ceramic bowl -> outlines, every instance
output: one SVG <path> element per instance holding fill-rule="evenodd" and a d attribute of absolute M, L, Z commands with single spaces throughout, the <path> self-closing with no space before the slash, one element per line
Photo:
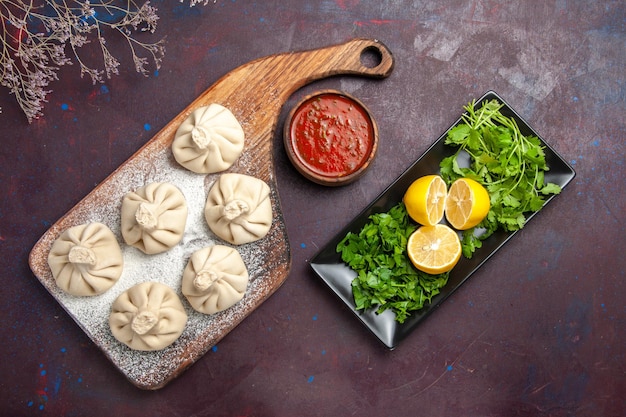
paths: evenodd
<path fill-rule="evenodd" d="M 323 90 L 304 97 L 288 114 L 283 133 L 285 147 L 288 157 L 298 172 L 311 181 L 325 186 L 338 186 L 351 183 L 363 175 L 369 167 L 376 154 L 378 146 L 378 127 L 368 108 L 359 100 L 349 94 L 335 90 Z"/>

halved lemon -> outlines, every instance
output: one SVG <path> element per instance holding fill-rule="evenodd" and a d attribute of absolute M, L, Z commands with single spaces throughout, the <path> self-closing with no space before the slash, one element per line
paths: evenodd
<path fill-rule="evenodd" d="M 443 224 L 437 224 L 432 226 L 422 226 L 412 233 L 408 240 L 407 249 L 408 257 L 416 268 L 429 274 L 439 274 L 450 271 L 457 263 L 460 259 L 462 250 L 460 241 L 457 233 L 448 226 Z"/>
<path fill-rule="evenodd" d="M 448 222 L 453 227 L 458 230 L 465 230 L 473 227 L 479 224 L 488 214 L 490 207 L 490 198 L 486 189 L 478 182 L 469 178 L 460 178 L 452 183 L 447 195 L 445 207 L 445 215 Z"/>
<path fill-rule="evenodd" d="M 431 226 L 440 222 L 444 215 L 445 204 L 447 192 L 447 187 L 445 182 L 439 175 L 428 175 L 419 178 L 412 183 L 405 192 L 403 199 L 407 212 L 411 218 L 419 224 Z"/>

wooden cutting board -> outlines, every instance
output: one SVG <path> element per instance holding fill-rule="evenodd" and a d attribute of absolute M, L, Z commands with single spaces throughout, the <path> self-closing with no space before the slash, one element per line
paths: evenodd
<path fill-rule="evenodd" d="M 278 54 L 252 61 L 229 72 L 203 93 L 90 193 L 53 225 L 40 239 L 30 253 L 29 264 L 36 277 L 122 373 L 135 385 L 144 389 L 159 389 L 179 375 L 211 348 L 280 287 L 288 275 L 291 261 L 290 249 L 281 209 L 272 160 L 272 143 L 277 122 L 282 106 L 294 91 L 315 80 L 341 74 L 385 78 L 392 72 L 394 63 L 390 50 L 377 40 L 355 39 L 343 44 L 313 50 Z M 209 188 L 220 174 L 199 175 L 188 171 L 178 165 L 173 158 L 170 147 L 178 127 L 194 109 L 217 102 L 231 110 L 243 127 L 246 139 L 243 154 L 229 170 L 263 179 L 270 186 L 273 212 L 273 224 L 267 236 L 259 241 L 238 247 L 249 270 L 250 282 L 243 300 L 221 313 L 206 315 L 193 311 L 180 292 L 182 271 L 191 253 L 202 247 L 222 242 L 211 233 L 203 221 L 202 206 Z M 52 243 L 66 228 L 95 221 L 106 223 L 116 235 L 124 254 L 124 273 L 118 282 L 106 293 L 93 297 L 76 297 L 65 293 L 57 287 L 46 260 Z M 108 316 L 112 302 L 122 292 L 141 281 L 159 281 L 171 286 L 181 297 L 189 316 L 186 329 L 174 344 L 158 352 L 133 351 L 113 338 L 108 327 Z M 120 232 L 119 217 L 122 199 L 125 194 L 151 182 L 170 182 L 182 189 L 188 201 L 190 214 L 183 242 L 163 255 L 145 255 L 123 243 Z"/>

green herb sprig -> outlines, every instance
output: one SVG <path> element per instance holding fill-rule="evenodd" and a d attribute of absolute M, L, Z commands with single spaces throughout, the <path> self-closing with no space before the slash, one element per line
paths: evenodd
<path fill-rule="evenodd" d="M 403 203 L 399 203 L 387 212 L 375 214 L 369 217 L 369 222 L 357 233 L 348 233 L 337 246 L 337 252 L 341 253 L 342 260 L 356 272 L 357 276 L 351 283 L 357 311 L 377 307 L 377 314 L 389 309 L 394 312 L 399 323 L 403 323 L 413 311 L 419 310 L 434 297 L 447 282 L 449 274 L 431 275 L 421 272 L 412 266 L 406 252 L 408 238 L 417 226 L 411 222 Z"/>
<path fill-rule="evenodd" d="M 476 249 L 482 247 L 482 241 L 489 237 L 499 228 L 508 231 L 519 230 L 524 226 L 528 213 L 536 212 L 544 205 L 547 196 L 560 193 L 561 189 L 557 184 L 545 182 L 545 172 L 549 170 L 545 158 L 544 147 L 536 136 L 522 134 L 515 120 L 502 114 L 501 110 L 504 105 L 495 99 L 484 102 L 477 110 L 474 100 L 464 107 L 467 113 L 462 116 L 463 122 L 451 129 L 448 133 L 444 143 L 459 148 L 452 156 L 443 159 L 440 164 L 441 177 L 449 184 L 459 178 L 466 177 L 474 179 L 484 185 L 490 194 L 491 208 L 486 218 L 474 228 L 464 231 L 462 241 L 463 254 L 469 259 Z M 469 156 L 469 166 L 462 166 L 463 152 Z M 477 229 L 485 230 L 477 234 Z"/>

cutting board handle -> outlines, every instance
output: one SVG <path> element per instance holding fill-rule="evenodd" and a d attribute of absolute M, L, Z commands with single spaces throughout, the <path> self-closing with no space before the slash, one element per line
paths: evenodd
<path fill-rule="evenodd" d="M 199 102 L 192 103 L 192 107 L 214 100 L 228 101 L 231 107 L 236 109 L 243 96 L 245 103 L 241 110 L 243 114 L 250 113 L 250 105 L 260 104 L 265 111 L 278 110 L 294 91 L 313 81 L 336 75 L 354 75 L 378 78 L 388 77 L 393 70 L 394 62 L 392 53 L 382 42 L 372 39 L 356 38 L 344 43 L 310 50 L 281 53 L 256 59 L 233 70 L 220 79 L 199 97 Z M 266 126 L 270 126 L 266 121 L 262 121 Z"/>
<path fill-rule="evenodd" d="M 393 70 L 394 62 L 392 52 L 381 42 L 374 39 L 354 39 L 345 43 L 327 47 L 312 51 L 305 51 L 300 53 L 305 59 L 305 64 L 309 66 L 310 73 L 306 80 L 316 79 L 339 74 L 369 76 L 377 78 L 384 78 L 390 75 Z M 306 69 L 301 72 L 306 73 Z"/>

